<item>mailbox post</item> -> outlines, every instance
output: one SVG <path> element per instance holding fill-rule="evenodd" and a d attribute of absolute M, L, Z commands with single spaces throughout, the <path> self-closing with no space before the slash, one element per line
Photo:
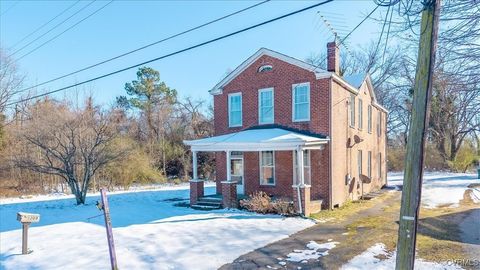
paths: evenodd
<path fill-rule="evenodd" d="M 22 212 L 18 212 L 17 215 L 17 220 L 22 223 L 22 254 L 28 254 L 28 230 L 31 223 L 36 223 L 40 221 L 40 215 L 38 214 L 28 213 Z"/>

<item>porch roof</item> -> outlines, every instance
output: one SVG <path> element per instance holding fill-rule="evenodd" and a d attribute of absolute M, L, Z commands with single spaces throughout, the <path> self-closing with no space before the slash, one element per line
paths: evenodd
<path fill-rule="evenodd" d="M 191 147 L 192 151 L 244 151 L 295 150 L 299 148 L 308 149 L 321 149 L 330 139 L 325 135 L 317 134 L 276 127 L 267 128 L 257 127 L 241 131 L 213 137 L 195 140 L 187 140 L 183 142 Z"/>

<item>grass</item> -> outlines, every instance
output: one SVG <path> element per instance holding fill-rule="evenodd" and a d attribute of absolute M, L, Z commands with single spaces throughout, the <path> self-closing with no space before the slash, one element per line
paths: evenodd
<path fill-rule="evenodd" d="M 377 204 L 382 203 L 388 198 L 391 197 L 391 193 L 387 192 L 380 196 L 371 200 L 352 201 L 348 201 L 340 207 L 333 210 L 321 211 L 318 213 L 312 214 L 310 217 L 318 221 L 322 222 L 340 222 L 354 215 L 363 210 L 367 210 Z"/>
<path fill-rule="evenodd" d="M 377 243 L 383 243 L 389 251 L 395 252 L 398 232 L 398 220 L 400 208 L 400 197 L 398 193 L 394 196 L 390 193 L 386 193 L 374 200 L 361 203 L 350 202 L 338 209 L 331 211 L 324 211 L 312 216 L 317 219 L 328 220 L 327 224 L 336 224 L 343 220 L 345 229 L 348 233 L 337 247 L 338 256 L 343 261 L 347 261 Z M 457 258 L 470 258 L 466 252 L 465 245 L 461 239 L 460 223 L 470 210 L 479 207 L 470 201 L 462 200 L 459 207 L 452 208 L 448 207 L 442 207 L 431 209 L 421 208 L 417 239 L 417 256 L 427 261 L 442 262 Z"/>

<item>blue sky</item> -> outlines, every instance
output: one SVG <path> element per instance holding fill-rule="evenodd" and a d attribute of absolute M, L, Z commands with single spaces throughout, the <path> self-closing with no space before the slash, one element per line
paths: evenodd
<path fill-rule="evenodd" d="M 26 86 L 42 82 L 136 48 L 256 3 L 252 1 L 127 1 L 117 0 L 60 37 L 18 61 L 19 70 L 27 74 Z M 190 96 L 197 99 L 211 100 L 208 91 L 230 70 L 234 68 L 261 47 L 266 47 L 303 60 L 311 54 L 326 51 L 326 43 L 334 38 L 322 22 L 317 12 L 323 13 L 337 29 L 347 32 L 375 7 L 374 1 L 336 1 L 322 6 L 212 44 L 153 63 L 148 66 L 160 71 L 161 79 L 178 91 L 180 97 Z M 189 34 L 149 48 L 123 58 L 37 89 L 37 93 L 51 90 L 84 80 L 175 51 L 316 3 L 312 1 L 273 1 Z M 70 10 L 18 46 L 10 48 L 29 33 L 52 18 L 74 2 L 72 1 L 0 1 L 0 46 L 11 53 L 86 5 L 90 2 L 82 0 Z M 98 104 L 111 105 L 117 96 L 124 94 L 124 83 L 135 79 L 136 68 L 56 95 L 56 97 L 67 97 L 74 101 L 82 98 L 85 93 L 92 94 Z M 49 34 L 13 56 L 19 57 L 69 27 L 106 3 L 105 1 L 97 1 Z M 362 46 L 379 36 L 380 26 L 369 19 L 349 39 L 350 48 Z M 384 11 L 381 7 L 375 15 L 380 16 Z"/>

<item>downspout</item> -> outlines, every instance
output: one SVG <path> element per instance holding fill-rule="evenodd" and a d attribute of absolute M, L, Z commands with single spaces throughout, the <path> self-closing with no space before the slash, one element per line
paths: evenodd
<path fill-rule="evenodd" d="M 301 214 L 303 214 L 301 199 L 300 185 L 297 185 L 297 194 L 298 198 L 299 212 Z"/>
<path fill-rule="evenodd" d="M 334 78 L 330 77 L 329 92 L 330 109 L 329 110 L 329 135 L 330 139 L 329 148 L 329 192 L 328 199 L 329 209 L 333 209 L 333 186 L 332 172 L 333 168 L 332 164 L 332 149 L 333 151 L 332 144 L 333 140 L 332 125 L 332 119 L 333 101 L 333 97 L 332 99 L 333 94 L 332 91 L 333 79 Z"/>

